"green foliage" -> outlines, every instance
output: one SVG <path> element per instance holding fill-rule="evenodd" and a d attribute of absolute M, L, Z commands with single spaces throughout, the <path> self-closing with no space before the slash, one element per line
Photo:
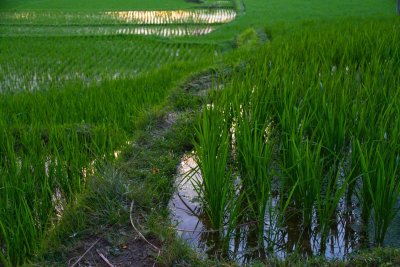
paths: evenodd
<path fill-rule="evenodd" d="M 212 228 L 216 230 L 222 231 L 224 225 L 226 213 L 231 207 L 228 206 L 233 192 L 233 182 L 227 169 L 227 165 L 229 158 L 229 140 L 228 127 L 226 121 L 218 119 L 224 114 L 211 105 L 203 109 L 203 116 L 196 128 L 196 140 L 194 144 L 197 153 L 196 156 L 202 176 L 202 180 L 195 181 L 196 187 L 198 194 L 202 197 L 204 205 L 204 209 L 210 221 Z"/>

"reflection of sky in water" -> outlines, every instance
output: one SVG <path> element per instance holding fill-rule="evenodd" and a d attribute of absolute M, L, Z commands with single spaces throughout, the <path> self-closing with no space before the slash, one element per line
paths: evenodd
<path fill-rule="evenodd" d="M 177 24 L 218 24 L 230 22 L 236 18 L 236 13 L 234 9 L 229 9 L 218 8 L 214 9 L 179 10 L 161 11 L 122 11 L 94 12 L 90 13 L 78 12 L 38 11 L 24 12 L 0 12 L 2 22 L 7 24 L 22 23 L 48 25 L 96 25 L 120 23 L 118 24 L 149 24 L 154 25 Z"/>
<path fill-rule="evenodd" d="M 123 21 L 127 23 L 148 24 L 165 24 L 188 23 L 200 23 L 205 24 L 222 23 L 226 23 L 232 21 L 236 16 L 236 12 L 232 9 L 214 9 L 210 10 L 192 10 L 194 11 L 187 10 L 165 11 L 128 11 L 106 12 L 105 14 L 115 19 Z"/>
<path fill-rule="evenodd" d="M 10 27 L 2 27 L 0 36 L 58 36 L 103 35 L 152 35 L 166 37 L 195 36 L 207 35 L 215 30 L 215 28 L 211 26 L 175 26 L 171 27 L 165 26 L 133 26 L 119 27 L 115 26 L 107 27 L 79 27 L 57 26 L 53 27 L 31 26 L 26 27 L 16 26 Z"/>
<path fill-rule="evenodd" d="M 58 26 L 54 27 L 32 26 L 25 27 L 17 26 L 7 27 L 1 30 L 0 36 L 18 36 L 22 35 L 27 36 L 48 36 L 71 35 L 153 35 L 165 37 L 195 36 L 207 35 L 215 30 L 215 28 L 211 26 L 198 26 L 176 26 L 172 27 L 164 26 L 134 26 L 118 27 L 114 26 L 108 27 L 95 26 L 91 27 L 78 27 Z"/>
<path fill-rule="evenodd" d="M 221 24 L 230 22 L 236 18 L 236 12 L 232 9 L 197 9 L 195 10 L 155 11 L 120 11 L 89 13 L 69 12 L 0 12 L 5 26 L 0 28 L 0 36 L 32 35 L 37 36 L 70 35 L 113 35 L 117 34 L 130 35 L 154 35 L 166 37 L 189 36 L 198 36 L 208 34 L 215 30 L 213 24 Z"/>
<path fill-rule="evenodd" d="M 191 210 L 195 211 L 195 213 L 198 209 L 197 193 L 195 191 L 191 181 L 202 178 L 197 171 L 191 179 L 188 179 L 185 177 L 191 169 L 197 167 L 193 157 L 185 156 L 182 161 L 178 169 L 178 176 L 176 180 L 177 185 L 178 189 L 176 194 L 174 194 L 173 198 L 170 203 L 170 207 L 172 211 L 173 215 L 173 221 L 178 224 L 177 228 L 181 230 L 180 232 L 183 236 L 186 235 L 187 231 L 200 231 L 204 230 L 202 223 L 198 220 L 196 216 L 190 216 Z"/>
<path fill-rule="evenodd" d="M 167 28 L 167 27 L 138 27 L 134 28 L 121 28 L 116 31 L 116 34 L 139 35 L 154 35 L 166 37 L 190 36 L 198 36 L 208 34 L 212 32 L 215 29 L 211 27 L 198 27 L 194 28 L 182 27 Z"/>
<path fill-rule="evenodd" d="M 195 248 L 198 252 L 206 252 L 212 245 L 212 241 L 207 240 L 207 229 L 199 218 L 191 212 L 199 213 L 199 209 L 198 196 L 192 185 L 191 179 L 201 181 L 201 176 L 199 172 L 195 172 L 191 178 L 185 177 L 185 173 L 187 173 L 193 168 L 197 167 L 194 159 L 190 156 L 184 156 L 178 169 L 177 184 L 177 191 L 171 200 L 169 205 L 171 212 L 172 221 L 176 226 L 178 235 L 180 236 Z M 311 234 L 308 236 L 301 232 L 301 218 L 294 218 L 286 220 L 282 227 L 278 228 L 274 215 L 267 214 L 265 218 L 266 223 L 265 232 L 268 233 L 268 229 L 271 228 L 269 232 L 275 243 L 273 246 L 274 255 L 283 258 L 292 252 L 297 251 L 305 256 L 320 255 L 321 247 L 321 237 L 318 233 L 316 215 L 314 211 L 314 223 L 312 227 Z M 340 201 L 336 219 L 336 223 L 331 227 L 325 244 L 326 248 L 324 256 L 329 259 L 342 258 L 361 247 L 360 228 L 361 230 L 360 211 L 355 203 L 350 211 L 346 212 L 344 201 Z M 240 241 L 231 239 L 229 248 L 233 259 L 241 263 L 249 261 L 251 257 L 260 257 L 260 252 L 250 246 L 255 243 L 251 236 L 248 226 L 241 226 L 236 231 L 240 236 Z M 398 214 L 392 223 L 386 236 L 385 245 L 400 247 L 400 214 Z M 373 230 L 370 226 L 370 240 L 373 236 Z M 277 199 L 274 198 L 272 206 L 277 205 Z M 265 247 L 269 245 L 265 240 Z M 299 247 L 299 239 L 302 247 Z"/>

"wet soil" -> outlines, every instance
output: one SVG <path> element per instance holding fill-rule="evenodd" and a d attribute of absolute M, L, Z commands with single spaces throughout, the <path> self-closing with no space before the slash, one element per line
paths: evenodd
<path fill-rule="evenodd" d="M 121 267 L 126 266 L 139 266 L 137 267 L 158 266 L 156 263 L 157 252 L 148 244 L 136 234 L 132 228 L 126 227 L 125 228 L 113 229 L 115 228 L 109 229 L 113 236 L 112 238 L 93 236 L 79 242 L 68 255 L 68 266 L 103 266 L 108 267 L 113 266 L 117 266 Z M 162 245 L 156 238 L 147 238 L 150 242 L 157 245 Z"/>

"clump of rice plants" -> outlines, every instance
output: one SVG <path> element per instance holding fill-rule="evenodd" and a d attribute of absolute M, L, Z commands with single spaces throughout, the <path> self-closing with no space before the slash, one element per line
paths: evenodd
<path fill-rule="evenodd" d="M 227 210 L 231 208 L 231 196 L 233 192 L 233 183 L 227 164 L 229 160 L 229 139 L 227 121 L 216 119 L 221 116 L 221 112 L 210 106 L 203 110 L 203 118 L 201 121 L 201 126 L 196 129 L 196 134 L 197 140 L 195 143 L 197 161 L 202 175 L 202 181 L 196 181 L 199 195 L 202 196 L 205 212 L 210 219 L 211 226 L 215 230 L 222 230 L 226 217 Z"/>
<path fill-rule="evenodd" d="M 363 194 L 365 209 L 373 209 L 372 216 L 372 220 L 374 224 L 374 242 L 378 245 L 383 245 L 386 233 L 391 222 L 394 218 L 398 210 L 398 202 L 400 194 L 400 181 L 398 175 L 398 152 L 392 153 L 387 146 L 380 144 L 364 144 L 363 148 L 359 142 L 357 144 L 358 152 L 360 156 L 360 163 L 363 171 L 362 175 L 363 189 Z"/>

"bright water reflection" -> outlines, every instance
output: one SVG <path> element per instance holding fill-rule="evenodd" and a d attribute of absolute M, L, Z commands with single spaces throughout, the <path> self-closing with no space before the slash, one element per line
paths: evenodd
<path fill-rule="evenodd" d="M 106 12 L 106 14 L 113 18 L 127 23 L 142 24 L 184 24 L 191 23 L 202 24 L 206 24 L 227 23 L 235 19 L 237 13 L 232 9 L 213 9 L 209 10 L 187 10 L 165 11 L 126 11 L 110 12 Z"/>
<path fill-rule="evenodd" d="M 114 24 L 153 25 L 180 24 L 220 24 L 230 22 L 236 18 L 236 13 L 234 9 L 229 9 L 215 8 L 213 9 L 179 10 L 161 11 L 122 11 L 94 12 L 90 13 L 80 12 L 35 11 L 27 12 L 0 12 L 1 24 L 8 25 L 59 25 L 116 25 Z"/>
<path fill-rule="evenodd" d="M 34 26 L 13 26 L 0 28 L 1 30 L 0 36 L 62 36 L 101 35 L 154 35 L 164 37 L 198 36 L 209 34 L 215 30 L 215 28 L 211 26 L 202 26 L 130 26 L 120 27 L 116 26 L 102 27 L 101 26 L 83 27 L 56 26 L 52 27 Z"/>

